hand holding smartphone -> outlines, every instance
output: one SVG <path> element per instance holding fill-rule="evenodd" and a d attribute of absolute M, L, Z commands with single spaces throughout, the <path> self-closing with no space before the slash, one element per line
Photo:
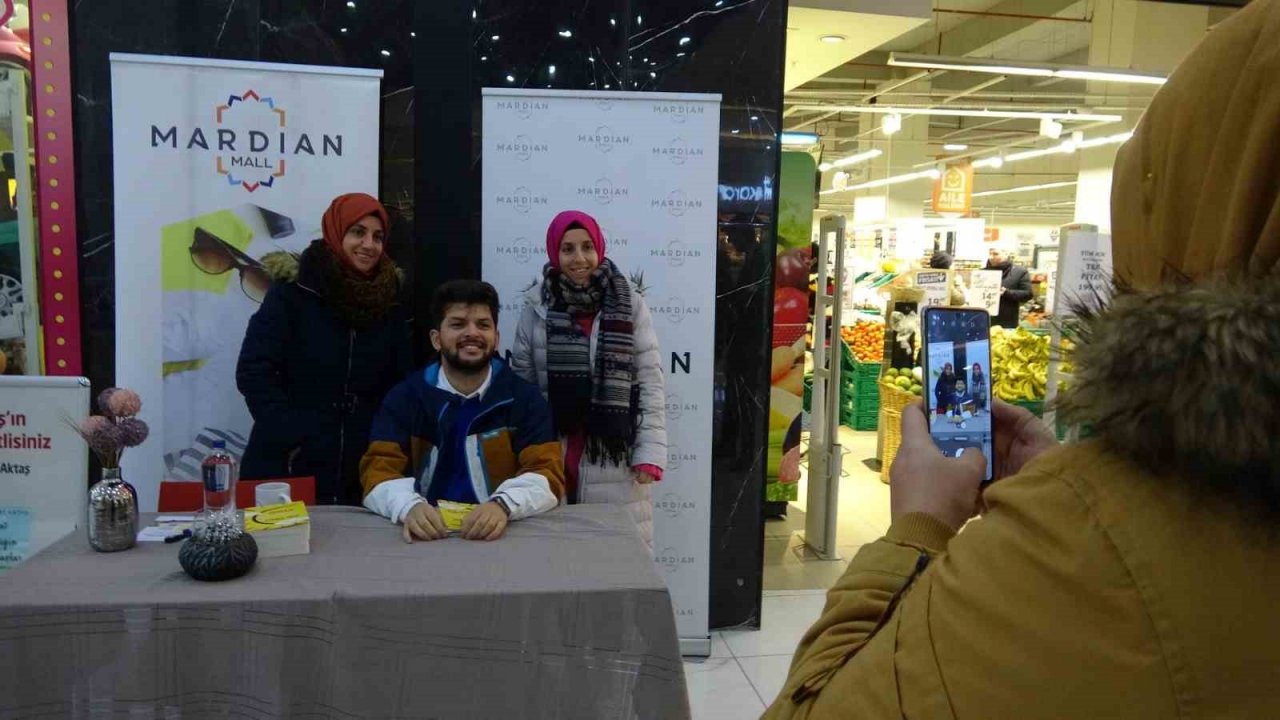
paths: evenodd
<path fill-rule="evenodd" d="M 990 315 L 983 309 L 932 306 L 925 309 L 922 320 L 922 360 L 926 414 L 930 436 L 945 456 L 956 458 L 969 448 L 980 449 L 987 461 L 984 485 L 994 478 L 994 436 L 991 387 Z"/>

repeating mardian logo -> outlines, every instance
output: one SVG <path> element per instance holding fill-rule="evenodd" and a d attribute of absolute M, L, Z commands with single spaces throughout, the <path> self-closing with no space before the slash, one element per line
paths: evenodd
<path fill-rule="evenodd" d="M 664 117 L 678 124 L 684 124 L 691 117 L 704 115 L 706 109 L 702 104 L 686 103 L 655 103 L 651 106 L 654 114 Z"/>
<path fill-rule="evenodd" d="M 690 210 L 702 209 L 703 205 L 702 200 L 692 199 L 682 190 L 673 190 L 662 198 L 655 198 L 650 201 L 650 208 L 656 210 L 664 210 L 673 216 L 680 217 Z"/>
<path fill-rule="evenodd" d="M 678 420 L 687 413 L 697 413 L 699 409 L 698 403 L 686 402 L 678 392 L 671 391 L 667 393 L 666 406 L 666 412 L 668 419 L 674 421 Z"/>
<path fill-rule="evenodd" d="M 577 197 L 582 198 L 590 198 L 602 205 L 609 205 L 616 199 L 621 199 L 629 196 L 629 188 L 617 186 L 608 178 L 599 178 L 592 186 L 580 186 L 577 190 Z"/>
<path fill-rule="evenodd" d="M 592 145 L 602 153 L 609 153 L 616 147 L 631 145 L 632 141 L 630 136 L 617 133 L 610 127 L 606 125 L 600 125 L 591 133 L 579 133 L 578 142 Z"/>
<path fill-rule="evenodd" d="M 683 241 L 675 239 L 668 242 L 665 248 L 661 247 L 652 249 L 650 253 L 651 258 L 664 260 L 672 267 L 681 267 L 690 259 L 702 258 L 702 251 L 689 248 Z"/>
<path fill-rule="evenodd" d="M 548 152 L 549 148 L 548 144 L 535 142 L 526 135 L 520 134 L 510 141 L 498 141 L 493 149 L 500 154 L 515 155 L 520 161 L 527 161 L 535 155 L 539 155 Z"/>
<path fill-rule="evenodd" d="M 696 453 L 683 452 L 678 445 L 672 444 L 668 448 L 668 465 L 666 469 L 670 471 L 678 471 L 687 463 L 696 461 L 698 457 Z"/>
<path fill-rule="evenodd" d="M 543 251 L 527 238 L 523 236 L 497 246 L 497 253 L 503 260 L 511 260 L 521 265 L 528 264 L 532 259 Z"/>
<path fill-rule="evenodd" d="M 675 547 L 664 547 L 655 557 L 655 562 L 669 575 L 675 573 L 683 567 L 693 564 L 695 560 L 692 556 L 681 554 Z"/>
<path fill-rule="evenodd" d="M 508 193 L 500 193 L 495 197 L 495 201 L 498 206 L 511 208 L 520 214 L 527 214 L 534 207 L 540 207 L 549 205 L 549 198 L 545 195 L 535 193 L 525 186 L 521 186 Z"/>
<path fill-rule="evenodd" d="M 665 302 L 653 305 L 650 309 L 651 314 L 664 318 L 671 324 L 680 324 L 688 317 L 701 315 L 701 307 L 687 304 L 681 297 L 673 295 L 667 298 Z"/>
<path fill-rule="evenodd" d="M 609 112 L 613 109 L 614 103 L 611 99 L 600 99 L 595 101 L 597 108 L 603 112 Z"/>
<path fill-rule="evenodd" d="M 700 147 L 690 147 L 689 143 L 679 136 L 664 145 L 656 145 L 651 148 L 651 156 L 658 158 L 665 158 L 675 165 L 684 165 L 689 159 L 704 157 L 705 151 Z"/>
<path fill-rule="evenodd" d="M 213 106 L 215 125 L 211 127 L 170 125 L 166 127 L 149 124 L 151 148 L 164 147 L 175 150 L 202 150 L 216 153 L 214 166 L 217 176 L 231 186 L 238 186 L 251 193 L 260 188 L 273 188 L 278 180 L 286 177 L 289 158 L 300 156 L 321 157 L 342 157 L 344 136 L 340 133 L 311 133 L 292 130 L 289 125 L 290 113 L 271 96 L 262 94 L 251 88 L 242 94 L 228 96 L 225 102 Z"/>
<path fill-rule="evenodd" d="M 654 506 L 657 511 L 662 513 L 671 518 L 677 518 L 686 512 L 690 512 L 696 509 L 696 503 L 687 500 L 677 493 L 673 492 L 667 492 L 654 501 Z"/>
<path fill-rule="evenodd" d="M 627 248 L 629 246 L 630 240 L 628 236 L 614 232 L 611 228 L 605 226 L 601 226 L 606 241 L 607 251 L 614 251 Z"/>
<path fill-rule="evenodd" d="M 529 119 L 536 113 L 546 111 L 549 107 L 549 103 L 542 101 L 512 98 L 510 99 L 500 99 L 496 101 L 495 108 L 500 112 L 513 114 L 522 119 Z"/>

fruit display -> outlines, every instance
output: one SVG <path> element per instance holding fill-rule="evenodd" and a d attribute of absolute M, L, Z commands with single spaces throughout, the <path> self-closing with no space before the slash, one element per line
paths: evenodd
<path fill-rule="evenodd" d="M 858 362 L 879 362 L 883 360 L 884 338 L 884 323 L 874 320 L 858 320 L 854 325 L 841 327 L 841 337 L 849 346 Z"/>
<path fill-rule="evenodd" d="M 919 366 L 912 368 L 890 368 L 885 371 L 881 381 L 883 383 L 911 393 L 916 396 L 921 396 L 923 392 L 922 380 L 923 376 L 923 369 Z"/>
<path fill-rule="evenodd" d="M 1045 400 L 1048 364 L 1050 357 L 1050 338 L 1046 335 L 1036 334 L 1021 328 L 1011 331 L 997 326 L 991 329 L 991 349 L 993 366 L 991 370 L 992 392 L 996 398 L 1009 402 L 1033 402 Z M 1065 360 L 1060 366 L 1060 372 L 1069 375 L 1072 370 L 1071 364 Z M 1069 352 L 1072 344 L 1070 340 L 1064 338 L 1062 345 L 1064 352 Z M 1064 390 L 1066 382 L 1059 382 L 1059 388 Z"/>

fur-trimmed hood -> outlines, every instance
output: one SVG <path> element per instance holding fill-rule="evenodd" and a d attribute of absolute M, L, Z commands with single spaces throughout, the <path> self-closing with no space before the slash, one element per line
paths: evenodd
<path fill-rule="evenodd" d="M 1280 322 L 1280 275 L 1257 279 L 1220 279 L 1150 291 L 1118 290 L 1106 311 L 1082 315 L 1077 343 L 1070 358 L 1075 367 L 1070 391 L 1061 398 L 1058 407 L 1065 421 L 1090 425 L 1094 433 L 1113 451 L 1158 474 L 1186 477 L 1197 485 L 1280 511 Z"/>

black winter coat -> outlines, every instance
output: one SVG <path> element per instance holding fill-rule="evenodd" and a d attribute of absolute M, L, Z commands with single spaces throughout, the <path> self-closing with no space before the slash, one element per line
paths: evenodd
<path fill-rule="evenodd" d="M 1014 265 L 1010 260 L 1001 266 L 993 266 L 988 263 L 987 270 L 1002 270 L 1002 285 L 1004 289 L 999 301 L 999 314 L 993 319 L 993 323 L 1009 329 L 1017 328 L 1019 324 L 1019 307 L 1032 298 L 1032 287 L 1029 271 L 1024 267 Z"/>
<path fill-rule="evenodd" d="M 237 365 L 237 387 L 244 396 L 255 422 L 241 466 L 241 478 L 256 479 L 315 476 L 317 504 L 361 505 L 362 497 L 358 466 L 367 446 L 372 419 L 387 391 L 406 377 L 411 368 L 410 326 L 404 303 L 393 306 L 382 321 L 359 331 L 350 327 L 326 299 L 323 276 L 304 253 L 296 281 L 275 283 L 250 321 Z"/>

